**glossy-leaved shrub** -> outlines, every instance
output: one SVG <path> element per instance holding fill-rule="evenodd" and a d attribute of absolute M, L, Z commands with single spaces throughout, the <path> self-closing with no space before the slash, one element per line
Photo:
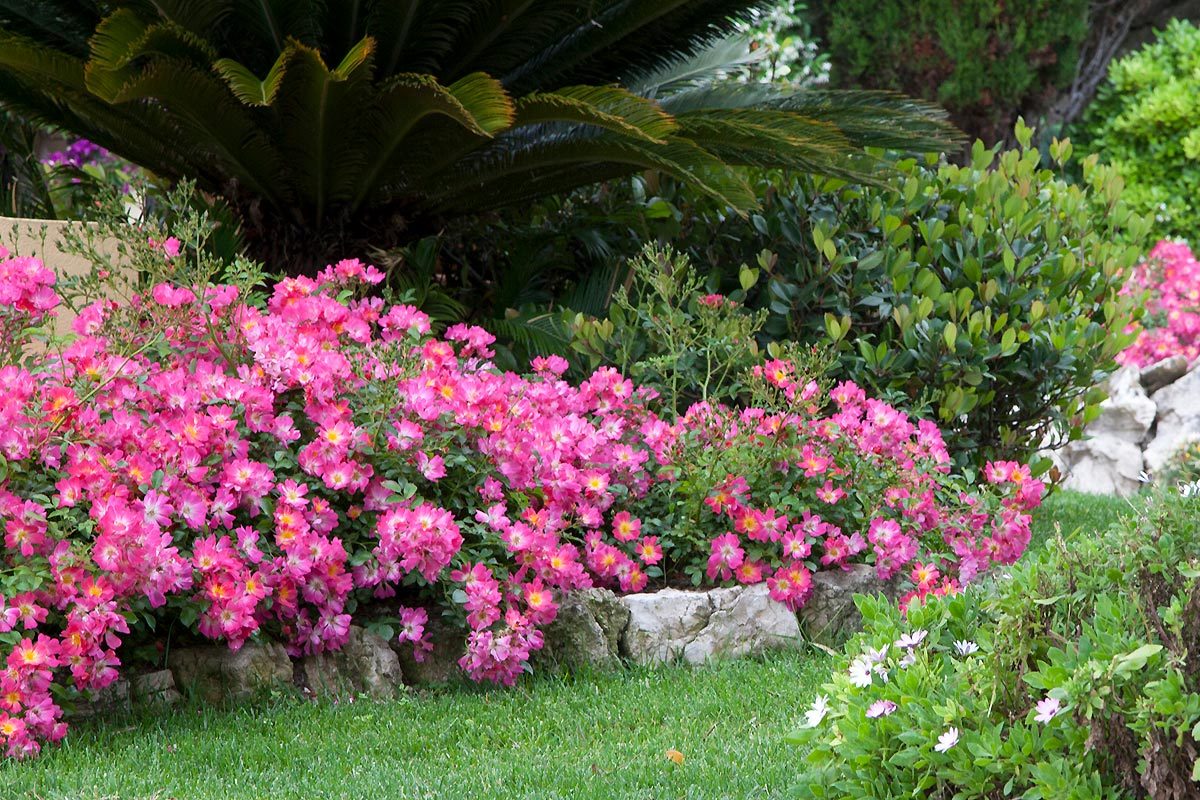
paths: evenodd
<path fill-rule="evenodd" d="M 969 165 L 901 161 L 901 177 L 880 188 L 781 178 L 764 211 L 751 220 L 761 236 L 747 245 L 765 249 L 741 254 L 763 270 L 746 303 L 770 311 L 764 330 L 803 341 L 832 343 L 840 361 L 834 373 L 859 384 L 877 397 L 938 421 L 953 456 L 962 464 L 1026 457 L 1048 437 L 1065 438 L 1095 414 L 1100 395 L 1092 387 L 1115 366 L 1115 356 L 1133 339 L 1126 329 L 1140 312 L 1135 297 L 1120 292 L 1140 254 L 1134 243 L 1144 237 L 1146 224 L 1122 203 L 1118 177 L 1091 157 L 1083 162 L 1084 183 L 1072 183 L 1040 164 L 1040 154 L 1029 146 L 1031 131 L 1021 125 L 1016 133 L 1023 146 L 1000 154 L 977 143 Z M 1065 166 L 1071 155 L 1070 142 L 1054 142 L 1050 152 L 1056 166 Z"/>
<path fill-rule="evenodd" d="M 1193 664 L 1200 640 L 1200 552 L 1194 532 L 1197 499 L 1164 495 L 1107 532 L 1081 531 L 1067 539 L 1052 538 L 1044 553 L 1009 570 L 1009 574 L 951 597 L 909 601 L 906 611 L 880 599 L 861 598 L 865 631 L 852 642 L 791 740 L 808 748 L 809 771 L 801 777 L 800 796 L 825 798 L 898 797 L 1147 798 L 1179 800 L 1196 796 L 1200 774 L 1200 675 Z"/>
<path fill-rule="evenodd" d="M 1067 180 L 1073 148 L 1067 140 L 1050 145 L 1051 168 L 1031 144 L 1032 131 L 1022 125 L 1016 131 L 1019 147 L 1003 152 L 976 144 L 970 163 L 961 166 L 935 159 L 898 161 L 894 175 L 879 185 L 857 185 L 774 172 L 758 174 L 756 188 L 763 207 L 746 219 L 699 202 L 670 184 L 659 184 L 657 197 L 637 199 L 653 234 L 687 257 L 702 279 L 689 297 L 630 314 L 619 292 L 603 320 L 574 326 L 576 348 L 600 363 L 620 364 L 623 343 L 632 342 L 654 357 L 666 352 L 654 330 L 672 318 L 700 320 L 711 310 L 696 305 L 706 293 L 720 291 L 747 314 L 766 313 L 753 329 L 760 346 L 786 342 L 833 351 L 836 358 L 828 376 L 855 382 L 870 394 L 915 416 L 937 420 L 955 462 L 980 466 L 990 459 L 1025 459 L 1049 438 L 1065 441 L 1093 416 L 1102 395 L 1092 388 L 1116 367 L 1115 357 L 1135 338 L 1131 325 L 1141 314 L 1140 294 L 1121 292 L 1139 259 L 1149 224 L 1123 204 L 1120 177 L 1090 156 L 1081 163 L 1082 181 Z M 698 362 L 680 362 L 686 372 Z"/>
<path fill-rule="evenodd" d="M 1188 20 L 1175 19 L 1144 47 L 1109 65 L 1107 81 L 1100 87 L 1077 130 L 1080 143 L 1116 168 L 1127 185 L 1123 196 L 1132 209 L 1153 219 L 1155 234 L 1195 241 L 1200 232 L 1200 122 L 1200 28 Z"/>

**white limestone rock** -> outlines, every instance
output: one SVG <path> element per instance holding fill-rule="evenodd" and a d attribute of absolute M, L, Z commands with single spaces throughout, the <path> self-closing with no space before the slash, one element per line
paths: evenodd
<path fill-rule="evenodd" d="M 1145 468 L 1153 472 L 1160 471 L 1180 447 L 1200 438 L 1200 370 L 1193 369 L 1177 381 L 1155 392 L 1151 398 L 1157 407 L 1157 417 L 1154 437 L 1145 448 L 1144 455 Z"/>
<path fill-rule="evenodd" d="M 1064 488 L 1094 494 L 1128 496 L 1137 492 L 1141 484 L 1140 477 L 1145 467 L 1142 452 L 1138 444 L 1113 435 L 1102 434 L 1069 443 L 1063 450 L 1064 459 L 1070 464 L 1070 471 L 1063 483 Z"/>
<path fill-rule="evenodd" d="M 796 616 L 784 606 L 770 598 L 765 583 L 752 586 L 720 588 L 705 592 L 668 589 L 653 593 L 628 595 L 620 599 L 630 612 L 630 618 L 621 639 L 622 652 L 633 662 L 644 664 L 681 660 L 694 666 L 719 657 L 738 657 L 770 649 L 797 646 L 801 640 Z"/>
<path fill-rule="evenodd" d="M 1100 404 L 1101 415 L 1089 425 L 1086 432 L 1090 436 L 1109 436 L 1135 444 L 1141 444 L 1156 419 L 1157 405 L 1146 394 L 1143 388 L 1138 368 L 1133 366 L 1125 366 L 1109 377 L 1107 389 L 1110 396 Z"/>

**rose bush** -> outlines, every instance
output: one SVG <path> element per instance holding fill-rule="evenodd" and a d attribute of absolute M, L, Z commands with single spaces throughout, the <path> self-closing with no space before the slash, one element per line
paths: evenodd
<path fill-rule="evenodd" d="M 1200 354 L 1200 264 L 1186 243 L 1163 240 L 1151 250 L 1146 261 L 1133 271 L 1125 288 L 1126 293 L 1134 294 L 1147 293 L 1146 312 L 1139 327 L 1131 327 L 1130 331 L 1138 331 L 1137 339 L 1117 357 L 1121 363 L 1146 366 L 1173 355 L 1183 355 L 1193 362 Z"/>
<path fill-rule="evenodd" d="M 352 621 L 393 626 L 419 657 L 430 649 L 423 630 L 431 612 L 461 620 L 467 632 L 461 666 L 473 679 L 512 683 L 524 669 L 562 592 L 601 583 L 627 592 L 678 580 L 768 582 L 775 597 L 795 608 L 805 601 L 812 570 L 866 561 L 885 576 L 912 573 L 912 592 L 949 592 L 993 563 L 1014 561 L 1028 542 L 1028 510 L 1040 500 L 1041 485 L 1014 463 L 995 465 L 980 488 L 952 475 L 940 434 L 843 383 L 828 396 L 786 361 L 765 362 L 757 371 L 763 405 L 738 411 L 716 405 L 696 406 L 678 419 L 657 414 L 654 395 L 607 367 L 575 386 L 560 378 L 568 363 L 557 357 L 537 359 L 527 376 L 494 368 L 488 332 L 459 324 L 434 337 L 427 315 L 367 294 L 383 275 L 358 261 L 343 261 L 312 277 L 282 279 L 268 294 L 252 289 L 253 279 L 215 284 L 187 265 L 202 258 L 191 242 L 155 235 L 134 250 L 161 263 L 144 287 L 120 302 L 97 298 L 95 281 L 85 281 L 87 304 L 59 295 L 54 276 L 35 259 L 0 256 L 0 328 L 10 346 L 0 368 L 0 522 L 5 538 L 0 575 L 0 641 L 8 654 L 0 680 L 0 733 L 10 755 L 27 755 L 65 734 L 62 703 L 115 681 L 126 644 L 168 619 L 236 649 L 253 636 L 277 637 L 296 656 L 340 647 Z M 64 299 L 79 309 L 72 338 L 58 342 L 39 329 Z"/>

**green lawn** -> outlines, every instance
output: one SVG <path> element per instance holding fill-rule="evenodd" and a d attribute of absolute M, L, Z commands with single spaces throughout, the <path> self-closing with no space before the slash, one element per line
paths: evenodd
<path fill-rule="evenodd" d="M 830 657 L 815 653 L 791 653 L 698 669 L 666 668 L 562 679 L 535 677 L 514 690 L 457 689 L 431 694 L 416 693 L 397 702 L 311 703 L 289 699 L 227 711 L 192 707 L 164 714 L 76 725 L 64 744 L 32 762 L 0 765 L 0 798 L 176 798 L 180 800 L 260 798 L 308 800 L 318 798 L 531 798 L 763 798 L 783 795 L 796 779 L 796 753 L 780 739 L 801 721 L 816 688 L 828 675 Z M 666 758 L 668 748 L 683 753 L 679 766 Z"/>
<path fill-rule="evenodd" d="M 1059 491 L 1049 496 L 1035 513 L 1030 550 L 1038 549 L 1059 527 L 1064 536 L 1068 537 L 1079 532 L 1105 530 L 1124 515 L 1130 513 L 1141 500 L 1137 498 L 1128 499 L 1066 491 Z"/>
<path fill-rule="evenodd" d="M 814 651 L 782 654 L 701 668 L 632 669 L 613 674 L 530 678 L 512 691 L 470 687 L 413 693 L 398 702 L 312 703 L 287 697 L 227 710 L 190 706 L 162 713 L 77 723 L 65 743 L 32 762 L 0 764 L 0 798 L 207 800 L 353 798 L 525 798 L 547 800 L 558 798 L 762 798 L 786 795 L 798 776 L 797 755 L 780 738 L 798 723 L 830 667 L 831 657 Z M 1123 500 L 1061 492 L 1049 498 L 1036 517 L 1033 547 L 1038 547 L 1060 524 L 1064 535 L 1106 527 L 1130 506 Z M 683 764 L 675 765 L 665 755 L 669 748 L 683 753 Z"/>

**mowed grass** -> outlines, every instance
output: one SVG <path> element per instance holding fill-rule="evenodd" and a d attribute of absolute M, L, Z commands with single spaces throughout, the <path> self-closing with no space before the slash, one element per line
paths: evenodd
<path fill-rule="evenodd" d="M 413 692 L 394 702 L 315 703 L 287 696 L 226 710 L 192 705 L 173 710 L 75 723 L 65 743 L 32 762 L 0 764 L 0 798 L 204 800 L 354 798 L 466 798 L 550 800 L 577 798 L 664 800 L 671 798 L 773 798 L 787 795 L 803 773 L 798 754 L 781 740 L 797 723 L 831 668 L 831 657 L 812 649 L 696 668 L 629 669 L 613 673 L 531 677 L 509 690 L 463 686 L 432 692 Z M 1106 528 L 1133 508 L 1127 500 L 1057 491 L 1035 515 L 1033 550 L 1059 529 L 1068 537 Z M 683 753 L 681 765 L 666 758 L 668 749 Z"/>
<path fill-rule="evenodd" d="M 509 691 L 461 687 L 434 693 L 413 692 L 394 702 L 314 703 L 288 697 L 227 710 L 193 706 L 162 713 L 78 723 L 63 744 L 33 761 L 0 765 L 0 798 L 232 800 L 236 798 L 309 799 L 322 798 L 466 798 L 552 800 L 559 798 L 771 798 L 785 795 L 798 778 L 798 753 L 780 740 L 801 721 L 818 685 L 829 676 L 830 657 L 818 652 L 794 652 L 697 668 L 631 669 L 609 674 L 529 678 Z M 667 759 L 667 750 L 682 752 L 682 764 Z"/>
<path fill-rule="evenodd" d="M 1145 501 L 1143 497 L 1123 498 L 1088 494 L 1065 490 L 1055 492 L 1046 498 L 1041 507 L 1034 512 L 1030 552 L 1039 548 L 1060 529 L 1064 537 L 1083 535 L 1093 531 L 1104 531 L 1123 517 L 1131 515 Z"/>

